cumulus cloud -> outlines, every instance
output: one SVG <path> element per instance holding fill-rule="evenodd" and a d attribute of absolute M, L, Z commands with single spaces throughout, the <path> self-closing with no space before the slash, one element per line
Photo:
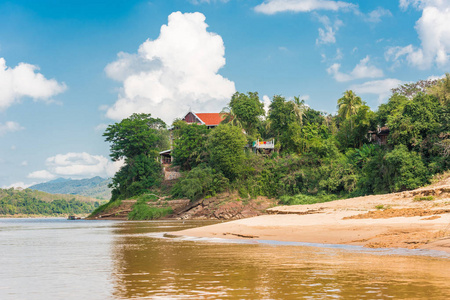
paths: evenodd
<path fill-rule="evenodd" d="M 350 89 L 354 91 L 358 94 L 373 94 L 378 95 L 378 101 L 381 103 L 387 99 L 391 94 L 391 89 L 398 87 L 399 85 L 404 83 L 400 80 L 391 78 L 388 79 L 369 81 L 362 84 L 356 85 L 351 86 Z"/>
<path fill-rule="evenodd" d="M 47 158 L 46 163 L 47 169 L 33 172 L 27 175 L 28 178 L 43 179 L 47 180 L 62 176 L 63 177 L 77 177 L 79 178 L 96 176 L 109 177 L 113 176 L 123 165 L 123 161 L 112 162 L 107 158 L 101 155 L 92 155 L 85 152 L 77 153 L 70 152 L 66 154 L 60 154 Z"/>
<path fill-rule="evenodd" d="M 8 133 L 19 131 L 24 129 L 24 127 L 20 126 L 20 124 L 16 122 L 10 121 L 8 121 L 3 124 L 4 123 L 0 123 L 0 136 L 2 136 Z M 1 89 L 0 91 L 1 93 Z"/>
<path fill-rule="evenodd" d="M 267 14 L 273 14 L 283 12 L 310 12 L 316 10 L 326 10 L 337 11 L 343 9 L 350 9 L 358 7 L 351 3 L 346 2 L 342 1 L 318 0 L 267 0 L 262 3 L 258 5 L 254 8 L 256 12 Z"/>
<path fill-rule="evenodd" d="M 384 75 L 382 70 L 377 68 L 373 65 L 369 65 L 370 58 L 371 57 L 367 56 L 361 60 L 349 74 L 343 73 L 339 71 L 341 65 L 337 63 L 330 66 L 327 70 L 328 74 L 333 75 L 336 81 L 340 82 L 344 82 L 364 78 L 374 78 L 383 77 Z"/>
<path fill-rule="evenodd" d="M 332 24 L 330 20 L 327 16 L 318 16 L 319 21 L 324 25 L 324 28 L 320 28 L 318 29 L 319 33 L 319 37 L 316 40 L 316 44 L 327 44 L 332 43 L 330 44 L 336 43 L 336 40 L 335 35 L 339 28 L 343 25 L 342 21 L 338 19 Z"/>
<path fill-rule="evenodd" d="M 441 0 L 400 0 L 400 7 L 404 9 L 410 6 L 422 11 L 422 15 L 416 23 L 415 28 L 418 34 L 421 43 L 420 47 L 409 45 L 402 47 L 398 46 L 389 48 L 385 54 L 386 59 L 399 63 L 404 57 L 408 63 L 421 69 L 429 69 L 435 64 L 439 67 L 447 67 L 450 63 L 450 2 Z"/>
<path fill-rule="evenodd" d="M 25 63 L 19 63 L 16 67 L 12 68 L 6 66 L 6 62 L 4 58 L 0 58 L 0 111 L 5 109 L 14 104 L 19 102 L 24 97 L 29 97 L 36 101 L 40 100 L 48 102 L 51 101 L 51 97 L 63 92 L 67 89 L 65 83 L 59 83 L 54 79 L 47 79 L 40 73 L 36 73 L 39 69 L 37 66 Z"/>
<path fill-rule="evenodd" d="M 207 31 L 208 26 L 205 22 L 205 16 L 200 13 L 187 13 L 175 12 L 169 16 L 167 25 L 162 25 L 159 37 L 154 40 L 148 40 L 141 44 L 137 54 L 119 53 L 117 60 L 107 65 L 105 69 L 108 76 L 123 83 L 118 99 L 115 104 L 107 109 L 106 116 L 116 121 L 135 113 L 150 113 L 154 116 L 162 118 L 165 122 L 170 122 L 176 117 L 180 117 L 191 108 L 195 112 L 216 112 L 225 106 L 235 91 L 235 84 L 217 73 L 225 64 L 224 54 L 225 50 L 223 40 L 219 35 Z"/>

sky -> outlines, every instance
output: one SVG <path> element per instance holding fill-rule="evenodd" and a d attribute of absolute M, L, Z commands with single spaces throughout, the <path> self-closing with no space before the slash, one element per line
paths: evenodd
<path fill-rule="evenodd" d="M 74 0 L 24 0 L 0 1 L 0 187 L 24 187 L 61 177 L 77 179 L 97 176 L 110 177 L 121 167 L 121 162 L 112 162 L 109 157 L 109 146 L 102 135 L 106 127 L 136 112 L 150 113 L 170 125 L 175 118 L 181 118 L 190 110 L 197 112 L 221 112 L 235 92 L 257 92 L 267 107 L 275 94 L 288 98 L 299 96 L 313 109 L 335 114 L 337 100 L 350 88 L 374 110 L 389 99 L 391 89 L 403 83 L 442 76 L 450 68 L 450 0 L 384 0 L 370 1 L 342 0 L 158 0 L 151 1 L 125 0 L 94 1 Z"/>

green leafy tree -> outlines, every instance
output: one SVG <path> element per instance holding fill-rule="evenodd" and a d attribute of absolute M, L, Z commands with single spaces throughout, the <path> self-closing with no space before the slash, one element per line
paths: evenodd
<path fill-rule="evenodd" d="M 353 148 L 360 148 L 363 144 L 369 142 L 367 138 L 369 129 L 374 125 L 376 116 L 374 112 L 372 112 L 368 106 L 364 103 L 358 107 L 356 113 L 344 120 L 340 125 L 339 130 L 337 134 L 337 138 L 339 142 L 342 149 Z"/>
<path fill-rule="evenodd" d="M 159 118 L 152 118 L 150 114 L 137 114 L 135 113 L 128 118 L 124 119 L 119 123 L 109 125 L 104 134 L 105 140 L 110 143 L 110 156 L 114 162 L 124 158 L 130 158 L 141 154 L 157 158 L 158 152 L 166 148 L 168 143 L 166 133 L 164 130 L 166 128 L 166 124 Z"/>
<path fill-rule="evenodd" d="M 214 129 L 210 134 L 208 141 L 208 146 L 210 153 L 210 161 L 213 167 L 214 167 L 221 171 L 228 179 L 233 180 L 240 174 L 245 156 L 244 153 L 244 148 L 246 144 L 246 138 L 241 129 L 227 124 L 221 124 Z"/>
<path fill-rule="evenodd" d="M 257 127 L 260 122 L 260 117 L 265 115 L 264 107 L 263 103 L 259 99 L 258 92 L 248 92 L 247 94 L 236 92 L 232 97 L 230 101 L 229 105 L 223 112 L 229 113 L 225 119 L 224 119 L 223 123 L 231 123 L 236 126 L 241 127 L 246 131 L 248 135 L 253 136 L 256 132 Z"/>
<path fill-rule="evenodd" d="M 162 176 L 160 163 L 156 161 L 159 151 L 168 145 L 167 137 L 166 124 L 159 118 L 152 118 L 150 114 L 134 114 L 128 118 L 124 119 L 119 123 L 108 126 L 108 127 L 103 135 L 110 144 L 111 151 L 110 155 L 113 161 L 124 159 L 124 165 L 115 175 L 110 186 L 113 188 L 111 200 L 122 199 L 138 195 L 160 182 Z"/>
<path fill-rule="evenodd" d="M 207 144 L 206 146 L 209 132 L 210 132 L 205 125 L 189 124 L 182 121 L 178 121 L 174 123 L 174 145 L 172 153 L 174 158 L 174 164 L 181 166 L 185 170 L 189 170 L 202 163 L 207 162 L 208 157 Z"/>

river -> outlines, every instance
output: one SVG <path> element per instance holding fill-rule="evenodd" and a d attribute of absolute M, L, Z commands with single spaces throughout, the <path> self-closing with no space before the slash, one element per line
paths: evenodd
<path fill-rule="evenodd" d="M 446 256 L 424 256 L 420 251 L 364 250 L 349 247 L 344 248 L 279 245 L 254 241 L 247 243 L 231 243 L 218 239 L 185 239 L 164 237 L 164 233 L 213 223 L 208 221 L 161 221 L 139 222 L 68 220 L 60 219 L 0 219 L 0 299 L 212 299 L 450 299 L 450 258 Z"/>

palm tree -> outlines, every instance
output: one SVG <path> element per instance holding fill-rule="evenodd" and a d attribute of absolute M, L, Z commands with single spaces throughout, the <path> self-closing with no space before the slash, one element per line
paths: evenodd
<path fill-rule="evenodd" d="M 355 94 L 352 90 L 347 90 L 346 92 L 345 90 L 343 97 L 341 97 L 338 101 L 338 115 L 345 120 L 356 114 L 358 110 L 362 105 L 363 104 L 361 98 Z M 353 129 L 352 126 L 352 121 L 350 120 L 351 129 Z"/>
<path fill-rule="evenodd" d="M 289 101 L 291 102 L 293 107 L 293 111 L 295 115 L 298 119 L 301 125 L 302 123 L 303 125 L 303 118 L 307 109 L 308 109 L 307 105 L 306 105 L 304 100 L 300 100 L 300 98 L 295 96 L 293 101 Z"/>
<path fill-rule="evenodd" d="M 221 123 L 226 124 L 231 123 L 229 124 L 238 127 L 242 129 L 243 128 L 242 124 L 238 118 L 236 116 L 232 108 L 230 107 L 224 107 L 221 112 L 223 114 L 225 114 L 225 118 L 223 119 Z"/>

